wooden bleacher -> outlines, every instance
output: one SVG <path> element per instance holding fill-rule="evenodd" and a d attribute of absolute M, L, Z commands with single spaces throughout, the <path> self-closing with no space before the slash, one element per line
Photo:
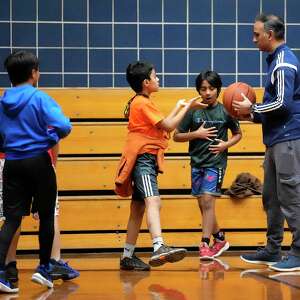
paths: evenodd
<path fill-rule="evenodd" d="M 60 153 L 57 170 L 60 199 L 60 226 L 62 233 L 62 249 L 99 249 L 122 248 L 124 243 L 130 200 L 117 197 L 113 193 L 115 170 L 123 147 L 127 129 L 126 122 L 123 118 L 123 110 L 126 103 L 132 96 L 130 89 L 47 89 L 46 91 L 62 106 L 64 113 L 71 118 L 73 126 L 71 135 L 61 142 Z M 169 245 L 192 247 L 197 246 L 200 238 L 201 218 L 196 199 L 190 196 L 190 169 L 186 143 L 176 143 L 171 140 L 166 154 L 165 173 L 159 176 L 159 184 L 162 195 L 163 205 L 161 215 L 164 238 Z M 265 243 L 266 220 L 259 195 L 240 200 L 235 200 L 223 195 L 217 202 L 217 217 L 220 225 L 227 233 L 227 238 L 232 246 L 240 247 L 259 246 Z M 260 125 L 245 122 L 241 122 L 243 137 L 240 143 L 231 148 L 223 188 L 228 188 L 236 176 L 242 172 L 249 172 L 262 180 L 263 176 L 262 166 L 264 150 Z M 180 98 L 190 99 L 197 93 L 192 89 L 162 89 L 152 97 L 166 115 Z M 38 224 L 28 216 L 23 223 L 19 250 L 33 250 L 38 248 L 37 237 Z M 151 240 L 144 220 L 137 247 L 151 247 Z M 284 245 L 289 244 L 291 239 L 289 232 L 285 237 Z M 256 89 L 258 99 L 262 99 L 262 89 Z"/>

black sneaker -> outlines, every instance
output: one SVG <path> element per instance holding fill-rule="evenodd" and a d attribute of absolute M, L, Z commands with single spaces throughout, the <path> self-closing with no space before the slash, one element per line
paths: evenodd
<path fill-rule="evenodd" d="M 145 263 L 134 254 L 133 255 L 131 258 L 127 257 L 121 258 L 120 261 L 120 269 L 123 270 L 131 270 L 142 271 L 146 271 L 150 270 L 150 266 L 149 265 Z"/>
<path fill-rule="evenodd" d="M 157 251 L 153 252 L 153 253 L 149 261 L 149 264 L 154 267 L 163 265 L 167 262 L 173 263 L 182 260 L 185 256 L 187 252 L 187 250 L 183 248 L 175 248 L 162 245 Z"/>
<path fill-rule="evenodd" d="M 61 279 L 64 280 L 69 280 L 79 277 L 80 273 L 69 266 L 68 263 L 61 260 L 58 261 L 54 259 L 50 259 L 50 264 L 52 265 L 52 269 L 50 273 L 53 280 Z"/>
<path fill-rule="evenodd" d="M 18 270 L 16 265 L 16 261 L 11 261 L 5 266 L 6 276 L 8 280 L 14 283 L 18 282 Z"/>

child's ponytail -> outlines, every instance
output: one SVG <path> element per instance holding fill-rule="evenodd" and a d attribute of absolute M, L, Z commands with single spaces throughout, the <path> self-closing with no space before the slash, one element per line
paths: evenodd
<path fill-rule="evenodd" d="M 125 119 L 129 119 L 130 111 L 130 106 L 132 102 L 137 95 L 134 95 L 127 103 L 127 104 L 124 110 L 124 115 Z"/>

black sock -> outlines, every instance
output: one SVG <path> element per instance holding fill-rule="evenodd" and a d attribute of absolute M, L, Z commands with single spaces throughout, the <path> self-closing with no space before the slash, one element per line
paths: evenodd
<path fill-rule="evenodd" d="M 210 243 L 210 238 L 203 238 L 202 237 L 201 242 L 205 242 L 208 246 Z"/>
<path fill-rule="evenodd" d="M 213 237 L 218 240 L 223 241 L 225 240 L 225 236 L 224 232 L 220 231 L 216 232 L 218 233 L 213 234 Z"/>

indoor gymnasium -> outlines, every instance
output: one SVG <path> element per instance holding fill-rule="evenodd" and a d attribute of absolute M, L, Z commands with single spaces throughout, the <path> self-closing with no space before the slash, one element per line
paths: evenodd
<path fill-rule="evenodd" d="M 44 300 L 48 299 L 159 300 L 300 300 L 300 0 L 13 0 L 0 0 L 0 219 L 0 300 L 20 299 Z"/>

